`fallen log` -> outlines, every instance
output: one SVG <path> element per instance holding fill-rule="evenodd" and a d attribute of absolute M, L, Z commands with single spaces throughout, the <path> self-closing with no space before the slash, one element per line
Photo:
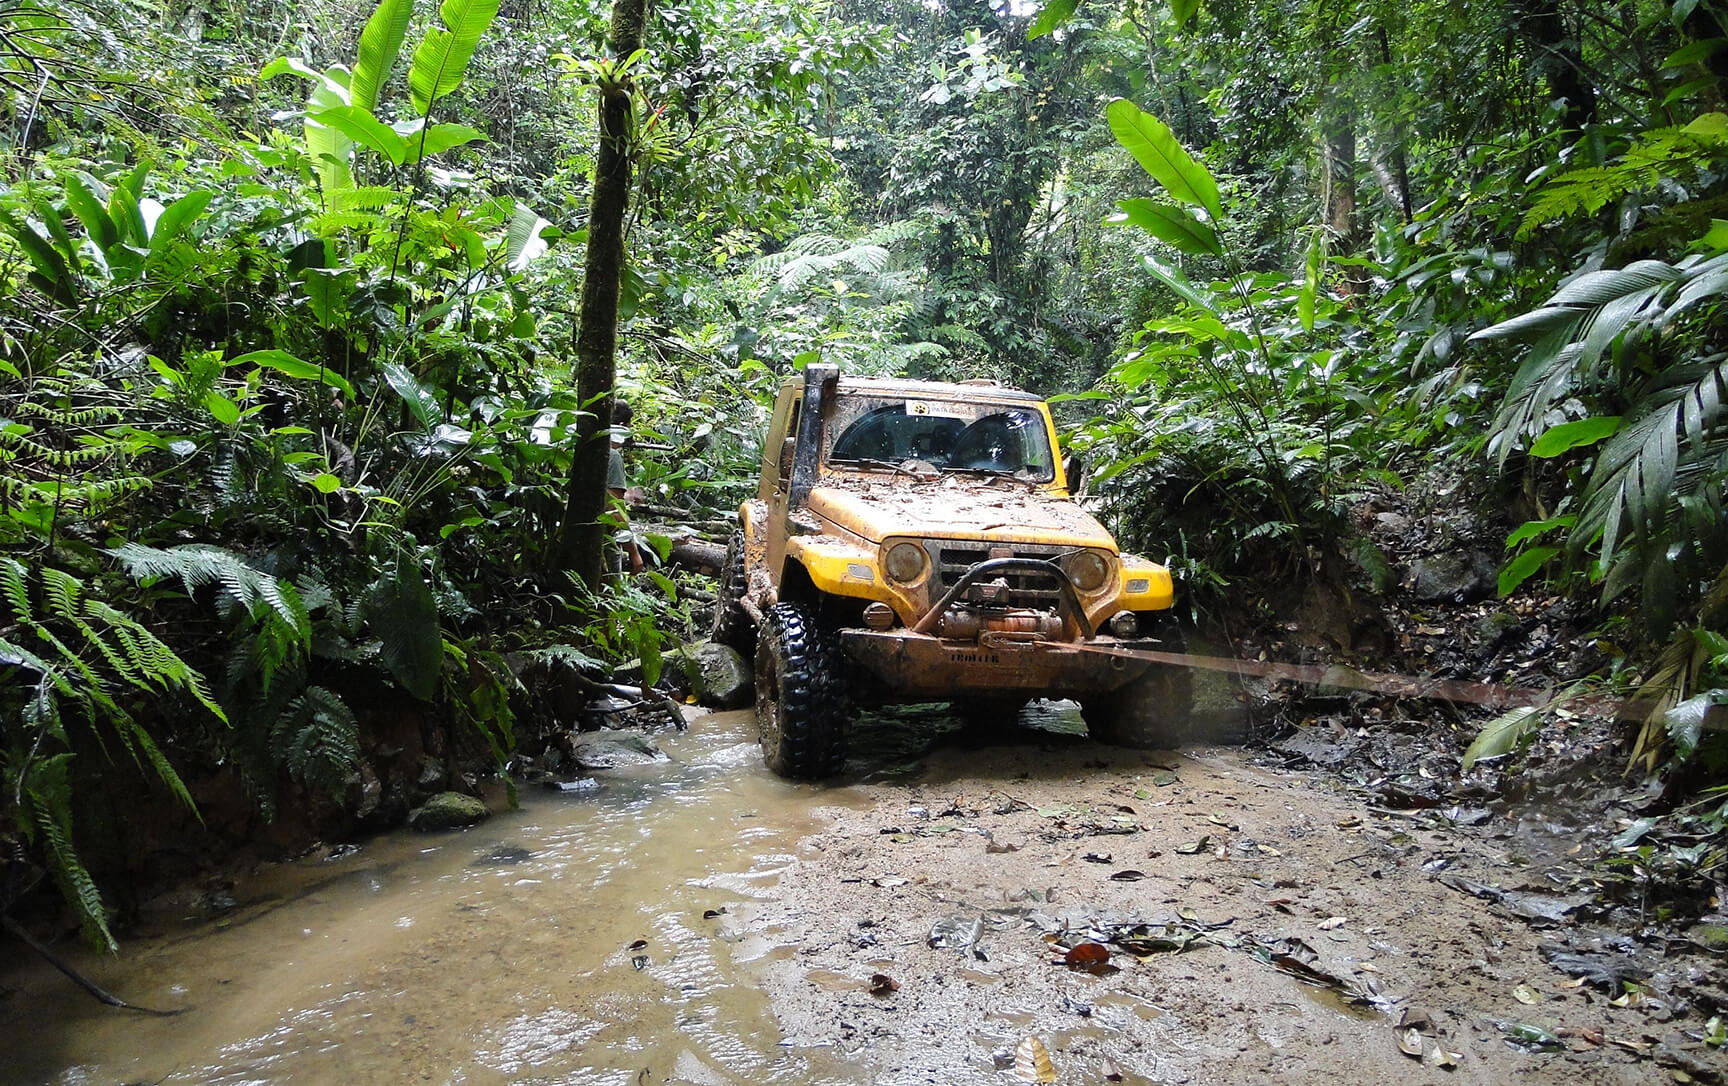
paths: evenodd
<path fill-rule="evenodd" d="M 726 554 L 726 546 L 693 538 L 675 542 L 670 551 L 670 560 L 684 567 L 712 575 L 718 575 L 723 568 Z"/>

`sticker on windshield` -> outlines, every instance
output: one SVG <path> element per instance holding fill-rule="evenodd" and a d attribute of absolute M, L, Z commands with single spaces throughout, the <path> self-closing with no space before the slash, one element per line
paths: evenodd
<path fill-rule="evenodd" d="M 906 406 L 906 413 L 914 416 L 965 419 L 969 418 L 974 412 L 963 405 L 928 401 L 907 401 Z"/>

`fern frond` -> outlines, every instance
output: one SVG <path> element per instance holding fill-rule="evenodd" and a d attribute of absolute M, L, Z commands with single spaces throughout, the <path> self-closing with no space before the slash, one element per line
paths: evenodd
<path fill-rule="evenodd" d="M 86 935 L 91 941 L 111 951 L 116 946 L 107 925 L 104 906 L 100 894 L 77 852 L 73 841 L 70 773 L 71 753 L 62 753 L 45 758 L 25 767 L 20 793 L 27 807 L 16 824 L 33 837 L 38 835 L 45 846 L 43 853 L 50 871 L 66 899 L 78 913 Z"/>

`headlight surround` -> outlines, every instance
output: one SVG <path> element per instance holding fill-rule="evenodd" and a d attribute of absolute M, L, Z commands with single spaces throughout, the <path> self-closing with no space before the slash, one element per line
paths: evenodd
<path fill-rule="evenodd" d="M 893 581 L 904 584 L 909 584 L 918 580 L 924 573 L 927 561 L 923 548 L 914 543 L 902 541 L 890 546 L 885 554 L 883 563 L 886 574 Z"/>
<path fill-rule="evenodd" d="M 1083 551 L 1071 557 L 1066 564 L 1067 573 L 1075 588 L 1082 592 L 1095 592 L 1104 587 L 1108 581 L 1110 573 L 1110 566 L 1103 556 L 1093 551 Z"/>

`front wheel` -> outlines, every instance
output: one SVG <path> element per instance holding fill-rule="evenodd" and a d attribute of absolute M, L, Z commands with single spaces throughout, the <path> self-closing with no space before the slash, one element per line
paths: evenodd
<path fill-rule="evenodd" d="M 757 632 L 741 601 L 747 590 L 744 534 L 740 531 L 734 533 L 730 540 L 720 577 L 719 590 L 710 631 L 710 638 L 713 642 L 732 647 L 748 660 L 755 651 Z"/>
<path fill-rule="evenodd" d="M 758 635 L 755 658 L 756 712 L 765 763 L 775 774 L 792 779 L 813 779 L 837 774 L 845 763 L 848 718 L 841 658 L 831 639 L 824 633 L 812 609 L 800 603 L 781 603 L 769 607 Z"/>
<path fill-rule="evenodd" d="M 1113 691 L 1084 699 L 1081 704 L 1083 718 L 1092 737 L 1106 744 L 1139 749 L 1175 749 L 1190 737 L 1190 721 L 1192 710 L 1191 676 L 1188 669 L 1169 665 L 1154 664 L 1133 681 Z"/>
<path fill-rule="evenodd" d="M 1091 736 L 1105 744 L 1140 749 L 1175 749 L 1192 737 L 1192 677 L 1189 668 L 1165 664 L 1151 664 L 1140 676 L 1115 690 L 1082 699 L 1082 714 Z M 1173 616 L 1163 612 L 1140 616 L 1146 635 L 1157 638 L 1163 651 L 1180 653 L 1185 650 L 1184 640 Z"/>

